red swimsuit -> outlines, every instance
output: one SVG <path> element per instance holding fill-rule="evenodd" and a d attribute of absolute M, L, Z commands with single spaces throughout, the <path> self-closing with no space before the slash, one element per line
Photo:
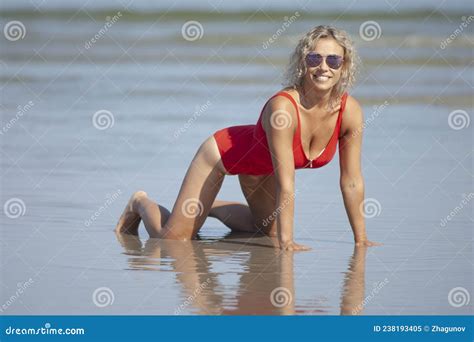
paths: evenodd
<path fill-rule="evenodd" d="M 301 142 L 300 116 L 297 104 L 291 95 L 284 91 L 280 91 L 269 99 L 263 107 L 256 125 L 243 125 L 227 127 L 216 131 L 213 135 L 217 143 L 223 164 L 228 172 L 233 175 L 238 174 L 258 175 L 273 174 L 273 168 L 270 151 L 267 141 L 266 134 L 262 126 L 262 114 L 268 101 L 274 97 L 281 95 L 286 97 L 292 102 L 296 109 L 298 121 L 298 125 L 293 140 L 293 148 L 295 165 L 295 169 L 306 168 L 318 168 L 323 166 L 331 161 L 335 153 L 340 131 L 342 119 L 348 93 L 343 94 L 336 124 L 335 129 L 327 145 L 323 151 L 318 157 L 311 161 L 305 155 Z"/>

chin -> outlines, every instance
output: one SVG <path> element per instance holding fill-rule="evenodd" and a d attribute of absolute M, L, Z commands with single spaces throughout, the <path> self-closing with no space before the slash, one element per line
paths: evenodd
<path fill-rule="evenodd" d="M 310 86 L 314 89 L 322 91 L 328 91 L 332 89 L 333 88 L 335 84 L 332 82 L 328 82 L 324 83 L 316 82 L 312 81 Z"/>

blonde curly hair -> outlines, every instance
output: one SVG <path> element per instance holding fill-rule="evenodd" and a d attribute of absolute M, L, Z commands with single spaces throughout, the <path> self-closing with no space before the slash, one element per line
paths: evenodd
<path fill-rule="evenodd" d="M 337 107 L 344 92 L 353 86 L 355 82 L 356 74 L 358 71 L 360 60 L 358 56 L 353 43 L 348 34 L 344 31 L 335 27 L 327 25 L 320 25 L 315 27 L 303 36 L 299 41 L 291 57 L 285 73 L 283 85 L 290 88 L 296 89 L 302 87 L 304 78 L 306 71 L 305 57 L 307 53 L 313 50 L 317 41 L 323 38 L 333 38 L 344 50 L 344 62 L 342 67 L 341 78 L 331 91 L 330 99 L 328 104 L 331 109 Z"/>

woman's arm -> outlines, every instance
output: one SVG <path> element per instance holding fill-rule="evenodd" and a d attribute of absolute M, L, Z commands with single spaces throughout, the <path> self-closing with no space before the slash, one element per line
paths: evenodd
<path fill-rule="evenodd" d="M 353 97 L 348 97 L 343 119 L 343 124 L 341 128 L 342 136 L 339 145 L 340 171 L 340 187 L 342 194 L 345 207 L 354 236 L 355 243 L 359 245 L 373 246 L 378 244 L 368 241 L 365 224 L 365 220 L 362 209 L 364 198 L 364 182 L 361 170 L 361 153 L 363 125 L 363 115 L 361 107 Z"/>
<path fill-rule="evenodd" d="M 262 124 L 265 131 L 272 159 L 276 183 L 276 219 L 278 239 L 280 248 L 287 250 L 305 250 L 310 248 L 294 243 L 293 238 L 294 200 L 295 195 L 294 186 L 295 173 L 293 147 L 293 137 L 295 133 L 297 125 L 297 114 L 292 104 L 288 99 L 280 97 L 275 97 L 269 101 L 263 114 Z"/>
<path fill-rule="evenodd" d="M 340 308 L 340 315 L 357 315 L 361 314 L 364 307 L 365 281 L 365 273 L 366 257 L 367 247 L 355 246 L 354 247 L 353 255 L 349 264 L 349 269 L 346 273 L 344 281 L 343 290 Z"/>

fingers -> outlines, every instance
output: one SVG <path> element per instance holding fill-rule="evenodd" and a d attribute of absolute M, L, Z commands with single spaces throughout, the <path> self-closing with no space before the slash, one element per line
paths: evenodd
<path fill-rule="evenodd" d="M 298 245 L 298 250 L 305 251 L 311 250 L 311 247 L 302 245 Z"/>
<path fill-rule="evenodd" d="M 374 242 L 367 240 L 366 241 L 358 242 L 356 242 L 356 246 L 363 246 L 367 247 L 378 246 L 384 245 L 382 243 Z"/>
<path fill-rule="evenodd" d="M 311 250 L 311 247 L 306 246 L 293 243 L 285 246 L 281 246 L 280 248 L 286 251 L 306 251 Z"/>

